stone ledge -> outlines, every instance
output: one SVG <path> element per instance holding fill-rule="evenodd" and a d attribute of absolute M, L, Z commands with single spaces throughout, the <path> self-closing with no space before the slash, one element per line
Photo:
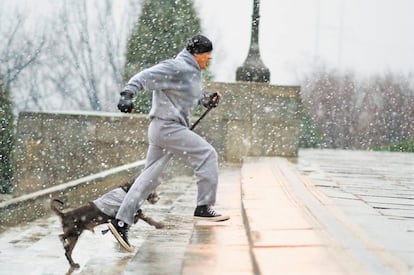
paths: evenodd
<path fill-rule="evenodd" d="M 13 226 L 34 220 L 50 213 L 49 203 L 51 198 L 58 198 L 64 202 L 66 207 L 77 207 L 86 203 L 111 189 L 121 185 L 136 175 L 144 166 L 146 160 L 142 160 L 120 166 L 75 180 L 25 195 L 20 196 L 0 203 L 0 231 L 4 230 L 6 226 Z"/>

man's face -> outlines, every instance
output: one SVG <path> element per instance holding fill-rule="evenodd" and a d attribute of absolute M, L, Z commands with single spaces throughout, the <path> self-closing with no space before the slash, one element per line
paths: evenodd
<path fill-rule="evenodd" d="M 212 58 L 211 56 L 211 52 L 207 52 L 203 53 L 195 53 L 194 56 L 199 66 L 202 70 L 207 68 L 209 63 Z"/>

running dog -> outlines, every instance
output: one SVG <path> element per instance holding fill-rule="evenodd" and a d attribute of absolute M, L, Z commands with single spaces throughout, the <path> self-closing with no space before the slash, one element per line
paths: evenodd
<path fill-rule="evenodd" d="M 63 212 L 58 209 L 58 204 L 63 205 L 63 202 L 57 199 L 52 199 L 50 204 L 51 209 L 60 217 L 62 225 L 63 234 L 58 235 L 61 241 L 65 250 L 65 255 L 70 264 L 71 268 L 80 268 L 79 264 L 74 262 L 72 258 L 72 252 L 80 236 L 85 229 L 94 232 L 94 228 L 99 225 L 110 222 L 114 217 L 109 216 L 100 211 L 96 205 L 92 202 L 75 209 L 69 211 Z M 162 223 L 155 221 L 149 217 L 145 216 L 142 212 L 142 210 L 138 210 L 135 216 L 134 223 L 137 223 L 140 219 L 157 229 L 165 227 Z M 159 199 L 159 197 L 155 191 L 148 196 L 147 201 L 152 204 L 155 204 Z M 121 187 L 127 192 L 134 181 L 126 184 Z"/>

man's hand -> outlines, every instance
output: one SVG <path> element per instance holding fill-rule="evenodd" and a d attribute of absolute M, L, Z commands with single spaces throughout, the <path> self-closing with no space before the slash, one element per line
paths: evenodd
<path fill-rule="evenodd" d="M 201 100 L 201 104 L 207 108 L 214 108 L 218 106 L 219 102 L 219 100 L 222 95 L 220 92 L 215 92 L 208 95 L 207 95 Z"/>
<path fill-rule="evenodd" d="M 125 113 L 129 113 L 133 112 L 134 108 L 133 99 L 133 93 L 129 91 L 123 91 L 122 90 L 121 95 L 119 102 L 117 106 L 120 111 Z"/>

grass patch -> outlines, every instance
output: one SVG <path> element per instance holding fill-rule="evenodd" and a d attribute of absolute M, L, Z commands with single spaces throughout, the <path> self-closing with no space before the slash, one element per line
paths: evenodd
<path fill-rule="evenodd" d="M 407 141 L 403 141 L 393 144 L 386 146 L 382 146 L 374 148 L 372 149 L 375 151 L 381 151 L 400 152 L 409 152 L 413 153 L 414 151 L 414 140 L 411 140 Z"/>

